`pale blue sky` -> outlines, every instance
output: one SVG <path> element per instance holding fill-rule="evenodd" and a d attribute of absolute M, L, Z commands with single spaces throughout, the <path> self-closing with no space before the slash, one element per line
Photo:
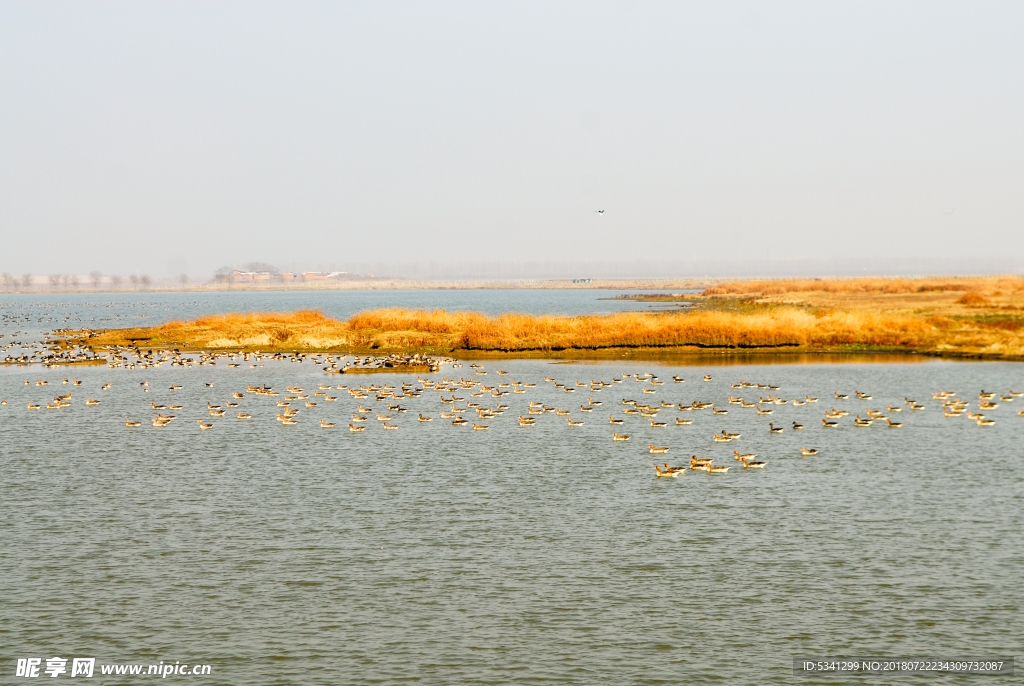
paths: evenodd
<path fill-rule="evenodd" d="M 90 272 L 209 275 L 219 265 L 261 260 L 295 266 L 353 262 L 740 259 L 803 257 L 1003 256 L 1024 254 L 1024 2 L 448 3 L 238 2 L 3 2 L 0 15 L 0 270 L 16 273 Z"/>

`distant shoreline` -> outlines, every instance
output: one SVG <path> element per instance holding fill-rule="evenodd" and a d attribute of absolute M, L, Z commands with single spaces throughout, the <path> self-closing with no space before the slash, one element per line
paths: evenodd
<path fill-rule="evenodd" d="M 323 291 L 370 290 L 539 290 L 543 289 L 608 290 L 667 289 L 702 290 L 731 280 L 721 278 L 700 279 L 621 279 L 567 280 L 457 281 L 382 279 L 322 282 L 257 285 L 253 283 L 235 283 L 230 285 L 214 283 L 183 287 L 155 286 L 143 289 L 137 288 L 22 288 L 0 291 L 9 294 L 108 294 L 187 293 L 319 292 Z"/>

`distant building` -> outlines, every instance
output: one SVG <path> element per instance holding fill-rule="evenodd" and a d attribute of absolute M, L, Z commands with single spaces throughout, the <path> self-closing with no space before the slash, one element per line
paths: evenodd
<path fill-rule="evenodd" d="M 331 272 L 327 273 L 316 271 L 301 272 L 297 273 L 287 272 L 263 272 L 233 270 L 231 273 L 231 280 L 238 282 L 254 282 L 280 280 L 283 281 L 293 281 L 297 279 L 314 280 L 322 280 L 347 276 L 347 272 Z"/>

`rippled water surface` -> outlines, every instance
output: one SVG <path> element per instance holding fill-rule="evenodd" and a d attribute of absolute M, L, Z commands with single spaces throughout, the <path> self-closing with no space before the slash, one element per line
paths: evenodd
<path fill-rule="evenodd" d="M 264 366 L 127 369 L 0 367 L 0 494 L 0 642 L 6 683 L 16 656 L 96 656 L 99 662 L 189 661 L 213 664 L 211 683 L 660 683 L 792 683 L 791 657 L 798 654 L 1021 655 L 1024 493 L 1022 397 L 985 412 L 997 424 L 982 428 L 964 417 L 946 419 L 932 393 L 944 387 L 977 407 L 979 391 L 1024 390 L 1024 365 L 998 363 L 814 364 L 699 367 L 635 361 L 578 363 L 514 360 L 484 363 L 486 375 L 449 367 L 423 378 L 471 378 L 491 386 L 516 380 L 537 385 L 501 398 L 454 393 L 484 407 L 511 406 L 494 420 L 464 414 L 488 430 L 452 426 L 437 392 L 396 400 L 357 399 L 334 387 L 334 403 L 312 394 L 320 386 L 419 383 L 414 375 L 331 376 L 309 362 L 263 362 Z M 712 401 L 729 414 L 663 408 L 656 428 L 637 415 L 624 415 L 624 397 L 653 405 Z M 689 472 L 677 479 L 656 479 L 655 462 L 684 465 L 692 454 L 732 467 L 726 475 Z M 301 408 L 294 427 L 274 420 L 288 385 L 302 386 L 317 406 Z M 818 403 L 771 405 L 771 416 L 727 403 L 730 395 L 752 400 L 771 394 L 787 398 L 819 397 Z M 904 410 L 886 413 L 904 426 L 855 428 L 851 417 L 889 404 Z M 658 375 L 664 386 L 627 380 L 596 392 L 574 383 L 646 371 Z M 386 433 L 372 413 L 362 434 L 346 429 L 359 403 L 401 427 Z M 570 418 L 545 412 L 533 427 L 517 426 L 530 401 L 571 411 Z M 206 406 L 231 400 L 254 418 L 210 417 Z M 153 403 L 183 405 L 165 428 L 152 428 Z M 231 395 L 251 384 L 273 385 L 283 396 Z M 852 411 L 834 429 L 819 421 L 831 406 Z M 764 470 L 742 470 L 734 449 L 769 463 Z M 70 391 L 70 408 L 27 410 Z M 742 380 L 781 386 L 779 391 L 729 387 Z M 836 400 L 835 393 L 869 392 L 871 400 Z M 711 438 L 724 429 L 742 436 L 725 444 Z M 671 449 L 665 456 L 648 453 L 650 443 Z M 800 447 L 818 448 L 818 456 L 801 457 Z M 613 431 L 631 435 L 627 442 L 612 442 Z M 545 376 L 577 390 L 565 393 Z M 906 397 L 926 406 L 912 412 Z"/>

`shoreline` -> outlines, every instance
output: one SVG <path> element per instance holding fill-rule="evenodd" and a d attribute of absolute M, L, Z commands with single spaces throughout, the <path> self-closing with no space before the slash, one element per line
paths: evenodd
<path fill-rule="evenodd" d="M 380 278 L 322 283 L 257 285 L 250 283 L 221 284 L 209 283 L 183 287 L 171 286 L 153 286 L 146 288 L 53 288 L 41 287 L 9 289 L 3 292 L 20 295 L 71 294 L 91 295 L 104 294 L 197 293 L 274 293 L 387 290 L 605 290 L 669 289 L 701 290 L 731 281 L 723 278 L 695 278 L 662 279 L 594 279 L 584 283 L 569 279 L 488 281 L 481 280 L 465 281 L 417 280 Z"/>
<path fill-rule="evenodd" d="M 359 354 L 366 355 L 421 353 L 483 359 L 542 358 L 600 359 L 740 356 L 755 359 L 767 356 L 849 354 L 916 355 L 946 359 L 1024 361 L 1024 278 L 999 277 L 978 280 L 952 279 L 743 282 L 720 284 L 697 294 L 636 294 L 622 299 L 685 298 L 688 306 L 584 315 L 533 315 L 515 311 L 491 316 L 480 312 L 391 308 L 359 311 L 344 321 L 328 318 L 318 310 L 234 313 L 202 316 L 192 321 L 172 321 L 159 326 L 110 329 L 54 330 L 52 344 L 86 348 L 177 348 L 208 351 Z"/>

